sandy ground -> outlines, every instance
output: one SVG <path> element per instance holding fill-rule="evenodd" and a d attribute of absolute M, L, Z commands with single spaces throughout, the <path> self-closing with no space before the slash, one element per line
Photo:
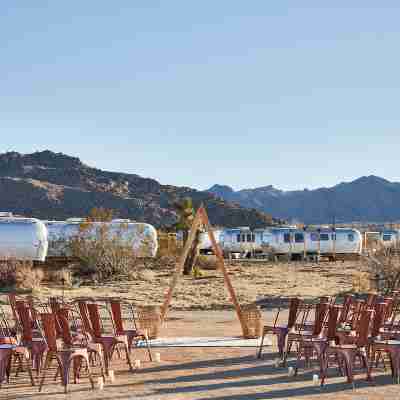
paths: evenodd
<path fill-rule="evenodd" d="M 352 289 L 354 275 L 363 268 L 362 262 L 351 261 L 331 263 L 322 263 L 318 264 L 297 262 L 287 263 L 250 262 L 227 265 L 230 277 L 240 303 L 251 303 L 264 298 L 286 297 L 297 296 L 310 299 L 324 295 L 336 295 Z M 140 279 L 133 281 L 118 282 L 100 285 L 86 286 L 65 291 L 65 297 L 92 296 L 100 297 L 113 296 L 120 296 L 132 299 L 135 303 L 143 305 L 161 305 L 171 280 L 172 268 L 167 268 L 155 270 L 145 270 L 137 272 Z M 175 310 L 183 310 L 226 309 L 232 307 L 229 296 L 226 290 L 222 274 L 218 271 L 204 271 L 202 278 L 182 277 L 175 290 L 172 305 Z M 62 295 L 62 289 L 53 287 L 42 287 L 37 294 L 44 297 L 51 295 Z"/>
<path fill-rule="evenodd" d="M 161 353 L 161 363 L 149 362 L 145 350 L 136 350 L 132 358 L 143 360 L 141 369 L 135 373 L 129 373 L 125 361 L 116 359 L 111 365 L 117 375 L 114 383 L 108 381 L 103 391 L 90 389 L 87 378 L 83 375 L 79 384 L 71 384 L 67 395 L 63 395 L 63 390 L 59 382 L 54 383 L 52 377 L 48 378 L 42 394 L 38 393 L 37 388 L 30 387 L 26 373 L 12 379 L 10 385 L 4 385 L 0 390 L 0 399 L 46 399 L 51 400 L 72 399 L 76 400 L 103 399 L 143 399 L 152 400 L 163 399 L 176 400 L 180 399 L 195 400 L 215 399 L 219 400 L 302 399 L 310 399 L 315 398 L 328 400 L 353 399 L 358 400 L 399 399 L 399 385 L 393 385 L 390 375 L 382 370 L 374 370 L 374 385 L 365 381 L 365 375 L 359 371 L 356 376 L 356 387 L 354 391 L 333 368 L 325 388 L 313 387 L 312 376 L 317 370 L 317 364 L 313 369 L 301 370 L 296 378 L 288 378 L 286 367 L 274 368 L 276 347 L 265 349 L 264 359 L 260 360 L 255 359 L 255 349 L 249 348 L 202 349 L 198 348 L 162 349 L 153 350 Z M 163 330 L 163 336 L 223 336 L 240 335 L 240 326 L 233 311 L 187 311 L 183 312 L 172 312 Z M 264 316 L 264 320 L 271 320 L 272 314 L 268 311 Z M 292 358 L 288 365 L 295 365 Z M 100 372 L 96 369 L 96 377 Z"/>
<path fill-rule="evenodd" d="M 125 360 L 114 359 L 112 365 L 116 375 L 115 383 L 107 380 L 104 390 L 91 390 L 87 378 L 83 375 L 80 384 L 70 384 L 69 394 L 65 395 L 59 382 L 53 382 L 53 371 L 46 384 L 42 394 L 30 386 L 25 372 L 17 378 L 13 377 L 9 385 L 5 384 L 0 390 L 0 399 L 46 399 L 50 400 L 69 399 L 85 400 L 94 399 L 145 399 L 149 400 L 166 399 L 174 400 L 183 399 L 249 400 L 270 399 L 310 399 L 315 398 L 329 400 L 351 399 L 362 400 L 400 399 L 399 385 L 393 385 L 389 373 L 379 369 L 374 370 L 374 385 L 365 381 L 365 374 L 360 371 L 356 376 L 356 387 L 354 391 L 338 373 L 336 369 L 332 369 L 325 388 L 313 387 L 312 377 L 317 371 L 317 365 L 307 370 L 301 369 L 297 377 L 288 377 L 286 368 L 274 366 L 276 358 L 276 345 L 265 349 L 264 358 L 259 360 L 255 358 L 256 348 L 166 348 L 153 350 L 161 354 L 161 363 L 149 362 L 145 350 L 136 350 L 131 358 L 143 360 L 141 369 L 129 374 Z M 272 321 L 277 297 L 285 298 L 296 295 L 309 299 L 325 294 L 333 295 L 351 290 L 354 276 L 363 266 L 352 262 L 315 265 L 298 263 L 284 264 L 248 264 L 229 266 L 230 276 L 242 303 L 257 300 L 265 305 L 263 312 L 263 323 Z M 211 270 L 204 279 L 185 278 L 181 280 L 175 293 L 168 319 L 162 329 L 161 336 L 176 337 L 190 336 L 194 337 L 241 336 L 240 325 L 233 310 L 229 310 L 230 304 L 220 273 Z M 121 282 L 100 287 L 86 287 L 67 291 L 65 296 L 110 296 L 117 295 L 134 299 L 138 304 L 161 304 L 172 270 L 152 271 L 151 279 L 133 282 Z M 53 287 L 40 289 L 40 295 L 61 294 L 61 290 Z M 287 318 L 286 310 L 281 316 L 283 323 Z M 95 368 L 96 382 L 100 371 Z M 294 365 L 294 359 L 290 358 L 289 365 Z"/>

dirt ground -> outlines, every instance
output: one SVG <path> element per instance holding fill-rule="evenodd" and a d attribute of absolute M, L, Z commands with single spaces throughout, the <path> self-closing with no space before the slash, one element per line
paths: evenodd
<path fill-rule="evenodd" d="M 288 263 L 244 262 L 226 266 L 240 303 L 245 304 L 272 298 L 298 296 L 308 299 L 314 298 L 324 295 L 335 295 L 352 290 L 354 277 L 364 266 L 362 262 L 354 261 L 332 263 L 326 262 L 320 264 L 297 262 Z M 92 296 L 96 297 L 119 296 L 130 299 L 139 305 L 161 305 L 169 286 L 173 270 L 169 267 L 154 270 L 144 269 L 138 271 L 136 280 L 113 282 L 107 284 L 86 286 L 65 290 L 65 297 Z M 221 272 L 213 270 L 203 270 L 203 277 L 196 279 L 189 277 L 182 277 L 175 290 L 172 306 L 175 310 L 214 310 L 227 309 L 232 307 L 229 296 L 226 290 Z M 51 295 L 62 295 L 62 288 L 53 286 L 49 287 L 41 287 L 36 294 L 45 298 Z"/>
<path fill-rule="evenodd" d="M 382 369 L 374 370 L 374 385 L 365 381 L 365 373 L 357 372 L 354 391 L 338 374 L 336 369 L 332 369 L 325 387 L 321 388 L 313 386 L 312 375 L 317 372 L 317 364 L 312 369 L 300 370 L 297 378 L 289 377 L 286 368 L 273 366 L 276 356 L 276 347 L 265 348 L 264 358 L 260 360 L 255 358 L 256 348 L 174 348 L 152 350 L 161 354 L 161 363 L 149 362 L 145 350 L 136 350 L 133 354 L 133 359 L 142 359 L 141 369 L 135 373 L 129 373 L 125 361 L 116 359 L 111 363 L 117 377 L 114 382 L 107 381 L 103 391 L 96 389 L 92 391 L 86 376 L 82 376 L 80 384 L 71 384 L 67 395 L 63 395 L 63 389 L 59 382 L 53 382 L 54 369 L 41 394 L 30 386 L 26 373 L 22 373 L 18 378 L 13 377 L 9 385 L 4 385 L 0 390 L 0 399 L 40 399 L 53 400 L 70 399 L 77 400 L 104 399 L 125 400 L 129 399 L 166 400 L 192 399 L 201 400 L 212 399 L 216 400 L 311 399 L 338 400 L 343 399 L 366 400 L 400 399 L 399 386 L 393 385 L 389 372 L 385 373 Z M 240 335 L 240 326 L 233 311 L 187 311 L 179 312 L 173 311 L 163 329 L 162 336 L 225 336 Z M 271 320 L 273 314 L 268 312 L 264 314 L 264 320 Z M 95 368 L 96 382 L 100 371 Z M 294 365 L 294 361 L 291 357 L 289 365 Z"/>
<path fill-rule="evenodd" d="M 400 399 L 399 386 L 393 385 L 389 372 L 382 369 L 373 369 L 374 383 L 365 382 L 365 373 L 359 371 L 356 376 L 355 391 L 333 367 L 324 388 L 314 386 L 312 376 L 319 371 L 316 363 L 311 369 L 300 369 L 298 377 L 288 377 L 287 368 L 275 366 L 276 346 L 274 341 L 274 346 L 265 348 L 263 360 L 255 358 L 256 348 L 165 348 L 152 350 L 161 354 L 161 363 L 149 362 L 145 350 L 135 350 L 131 358 L 142 360 L 141 368 L 134 373 L 129 373 L 125 360 L 116 358 L 111 365 L 117 377 L 113 383 L 107 380 L 104 390 L 91 390 L 87 377 L 83 375 L 79 384 L 70 384 L 68 395 L 64 395 L 62 386 L 53 380 L 54 369 L 48 379 L 41 395 L 36 388 L 31 387 L 26 373 L 22 373 L 18 378 L 12 377 L 10 384 L 4 384 L 0 390 L 0 399 L 44 399 L 52 400 L 71 399 L 82 400 L 99 399 L 195 400 L 207 400 L 313 399 L 336 400 L 345 399 L 366 400 Z M 229 266 L 229 272 L 241 303 L 258 300 L 263 305 L 263 323 L 272 322 L 276 304 L 268 301 L 279 296 L 285 298 L 296 295 L 309 299 L 325 294 L 334 295 L 351 290 L 354 276 L 363 266 L 353 262 L 315 265 L 297 263 L 285 264 L 248 264 Z M 161 337 L 228 337 L 241 335 L 240 325 L 233 310 L 229 309 L 230 304 L 220 273 L 211 270 L 204 279 L 184 278 L 178 285 L 168 318 L 161 332 Z M 114 283 L 99 287 L 87 287 L 65 291 L 65 296 L 72 297 L 85 295 L 98 296 L 112 296 L 117 295 L 131 298 L 141 304 L 161 304 L 170 279 L 170 271 L 152 271 L 147 280 Z M 60 289 L 52 287 L 40 289 L 40 295 L 61 294 Z M 286 310 L 281 316 L 282 323 L 288 318 Z M 294 366 L 294 357 L 289 359 L 289 366 Z M 100 371 L 95 368 L 96 382 Z"/>

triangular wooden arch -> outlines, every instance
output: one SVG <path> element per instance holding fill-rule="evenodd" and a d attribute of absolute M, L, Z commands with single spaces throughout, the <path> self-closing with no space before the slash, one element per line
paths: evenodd
<path fill-rule="evenodd" d="M 225 265 L 222 251 L 215 238 L 213 231 L 209 222 L 208 216 L 204 206 L 201 206 L 197 211 L 190 230 L 187 240 L 173 276 L 161 310 L 161 319 L 164 321 L 172 299 L 173 292 L 178 282 L 180 276 L 182 275 L 185 262 L 189 254 L 196 236 L 197 232 L 202 225 L 206 228 L 215 256 L 216 254 L 218 268 L 222 271 L 225 284 L 227 288 L 239 319 L 244 337 L 248 337 L 248 328 L 242 314 L 242 311 L 227 271 Z"/>

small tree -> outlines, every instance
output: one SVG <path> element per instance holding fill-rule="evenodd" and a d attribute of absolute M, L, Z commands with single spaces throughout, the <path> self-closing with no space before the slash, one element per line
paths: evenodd
<path fill-rule="evenodd" d="M 175 225 L 176 231 L 182 231 L 183 235 L 183 244 L 184 246 L 188 238 L 189 232 L 193 222 L 195 213 L 193 207 L 192 198 L 187 197 L 178 202 L 177 201 L 174 205 L 178 215 L 178 220 Z M 187 259 L 184 266 L 183 273 L 185 275 L 190 275 L 192 271 L 193 266 L 195 262 L 195 247 L 197 247 L 198 239 L 197 237 L 192 248 L 191 254 Z"/>
<path fill-rule="evenodd" d="M 371 253 L 368 258 L 369 261 L 370 271 L 380 283 L 380 290 L 385 293 L 390 293 L 400 288 L 400 246 L 398 244 L 387 247 L 380 245 L 375 252 Z"/>
<path fill-rule="evenodd" d="M 112 210 L 98 209 L 93 209 L 85 222 L 80 225 L 79 233 L 69 241 L 68 247 L 74 257 L 80 260 L 80 273 L 84 275 L 94 275 L 100 281 L 105 281 L 123 275 L 127 275 L 130 270 L 137 266 L 136 257 L 145 254 L 146 249 L 141 248 L 149 245 L 147 241 L 142 239 L 142 245 L 137 248 L 133 249 L 133 237 L 129 237 L 127 224 L 121 223 L 118 230 L 106 223 L 100 224 L 97 222 L 108 222 L 112 220 Z"/>

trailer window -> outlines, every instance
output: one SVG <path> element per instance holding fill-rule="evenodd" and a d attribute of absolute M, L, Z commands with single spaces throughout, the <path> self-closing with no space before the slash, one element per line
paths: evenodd
<path fill-rule="evenodd" d="M 295 242 L 298 243 L 303 243 L 304 241 L 304 237 L 303 233 L 295 233 Z"/>
<path fill-rule="evenodd" d="M 383 241 L 391 241 L 392 237 L 391 234 L 384 234 L 383 237 Z"/>
<path fill-rule="evenodd" d="M 311 233 L 310 237 L 311 239 L 311 241 L 319 241 L 319 237 L 318 233 Z"/>
<path fill-rule="evenodd" d="M 252 235 L 251 234 L 247 234 L 247 242 L 252 242 Z"/>
<path fill-rule="evenodd" d="M 241 235 L 239 234 L 237 234 L 237 242 L 241 242 Z"/>
<path fill-rule="evenodd" d="M 349 233 L 351 234 L 348 234 L 348 241 L 353 242 L 355 241 L 355 237 L 353 233 Z"/>
<path fill-rule="evenodd" d="M 285 233 L 284 236 L 284 242 L 286 243 L 290 243 L 291 241 L 291 237 L 290 233 Z"/>
<path fill-rule="evenodd" d="M 331 239 L 336 241 L 336 233 L 334 233 L 331 235 Z"/>
<path fill-rule="evenodd" d="M 329 234 L 323 233 L 321 233 L 320 236 L 320 240 L 323 241 L 329 241 Z"/>

